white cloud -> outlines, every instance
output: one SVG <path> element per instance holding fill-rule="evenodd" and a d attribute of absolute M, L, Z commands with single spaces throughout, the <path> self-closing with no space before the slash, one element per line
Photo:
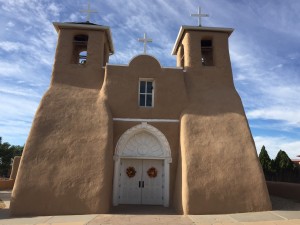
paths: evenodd
<path fill-rule="evenodd" d="M 10 28 L 15 26 L 15 23 L 11 21 L 9 21 L 6 26 L 7 27 L 9 27 Z"/>
<path fill-rule="evenodd" d="M 19 65 L 6 62 L 1 62 L 0 60 L 0 76 L 6 76 L 17 75 L 21 73 L 22 73 L 22 69 L 21 68 Z"/>
<path fill-rule="evenodd" d="M 300 109 L 299 107 L 293 108 L 289 108 L 286 106 L 281 106 L 280 108 L 276 107 L 259 109 L 252 110 L 247 112 L 247 115 L 249 119 L 258 119 L 271 120 L 275 120 L 284 121 L 286 125 L 290 125 L 298 127 L 300 127 Z"/>
<path fill-rule="evenodd" d="M 285 137 L 279 137 L 259 136 L 254 136 L 255 141 L 258 154 L 259 154 L 262 146 L 264 145 L 266 148 L 268 152 L 270 157 L 274 159 L 276 156 L 279 150 L 283 150 L 284 151 L 288 154 L 291 159 L 293 159 L 297 158 L 297 155 L 300 155 L 300 141 L 295 140 Z"/>
<path fill-rule="evenodd" d="M 61 12 L 60 8 L 61 7 L 57 5 L 53 2 L 52 1 L 48 7 L 48 9 L 50 12 L 51 13 L 55 16 L 59 16 L 60 12 Z"/>
<path fill-rule="evenodd" d="M 72 22 L 79 21 L 80 15 L 79 13 L 71 13 L 70 17 L 69 15 L 69 20 Z"/>
<path fill-rule="evenodd" d="M 15 42 L 5 41 L 4 42 L 0 42 L 0 49 L 1 49 L 8 52 L 23 50 L 24 51 L 29 51 L 29 52 L 33 50 L 33 47 L 31 46 L 29 46 L 19 42 Z"/>
<path fill-rule="evenodd" d="M 36 110 L 40 100 L 39 98 L 32 98 L 25 95 L 18 95 L 7 93 L 2 92 L 0 102 L 1 107 L 0 114 L 0 135 L 6 140 L 3 140 L 9 142 L 12 144 L 18 144 L 22 145 L 25 141 L 29 132 L 31 125 L 33 116 Z"/>

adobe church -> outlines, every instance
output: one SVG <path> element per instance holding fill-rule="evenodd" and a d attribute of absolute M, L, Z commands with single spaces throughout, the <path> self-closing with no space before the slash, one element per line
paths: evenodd
<path fill-rule="evenodd" d="M 158 60 L 147 54 L 136 55 L 127 65 L 115 65 L 109 63 L 109 57 L 115 52 L 110 28 L 88 22 L 84 23 L 53 23 L 58 35 L 58 39 L 50 87 L 43 97 L 36 113 L 28 139 L 26 143 L 12 195 L 10 207 L 12 216 L 26 216 L 72 214 L 99 214 L 110 213 L 114 206 L 125 204 L 146 205 L 158 205 L 175 208 L 181 214 L 219 214 L 271 210 L 271 205 L 263 174 L 241 100 L 234 86 L 228 46 L 228 39 L 234 29 L 196 26 L 181 26 L 172 53 L 177 59 L 177 67 L 168 68 L 162 67 Z"/>

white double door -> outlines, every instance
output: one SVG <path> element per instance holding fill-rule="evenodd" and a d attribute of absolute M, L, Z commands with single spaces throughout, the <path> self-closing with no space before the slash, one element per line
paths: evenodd
<path fill-rule="evenodd" d="M 164 176 L 163 171 L 163 160 L 121 159 L 119 186 L 119 204 L 133 204 L 156 205 L 163 205 L 163 192 L 164 194 L 163 180 Z M 156 175 L 154 171 L 157 171 Z M 134 176 L 131 175 L 134 173 Z"/>

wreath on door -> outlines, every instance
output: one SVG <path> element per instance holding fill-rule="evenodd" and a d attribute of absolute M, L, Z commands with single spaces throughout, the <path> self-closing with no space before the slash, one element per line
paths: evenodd
<path fill-rule="evenodd" d="M 129 167 L 126 169 L 126 173 L 129 178 L 131 178 L 135 176 L 136 172 L 135 168 L 133 167 Z"/>
<path fill-rule="evenodd" d="M 150 178 L 155 178 L 156 177 L 158 172 L 156 168 L 154 167 L 152 167 L 148 169 L 147 173 Z"/>

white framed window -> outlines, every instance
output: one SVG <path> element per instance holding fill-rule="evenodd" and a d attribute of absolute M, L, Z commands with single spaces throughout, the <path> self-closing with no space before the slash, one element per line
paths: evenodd
<path fill-rule="evenodd" d="M 140 79 L 139 82 L 139 106 L 142 107 L 153 107 L 154 105 L 154 81 L 151 79 Z"/>

